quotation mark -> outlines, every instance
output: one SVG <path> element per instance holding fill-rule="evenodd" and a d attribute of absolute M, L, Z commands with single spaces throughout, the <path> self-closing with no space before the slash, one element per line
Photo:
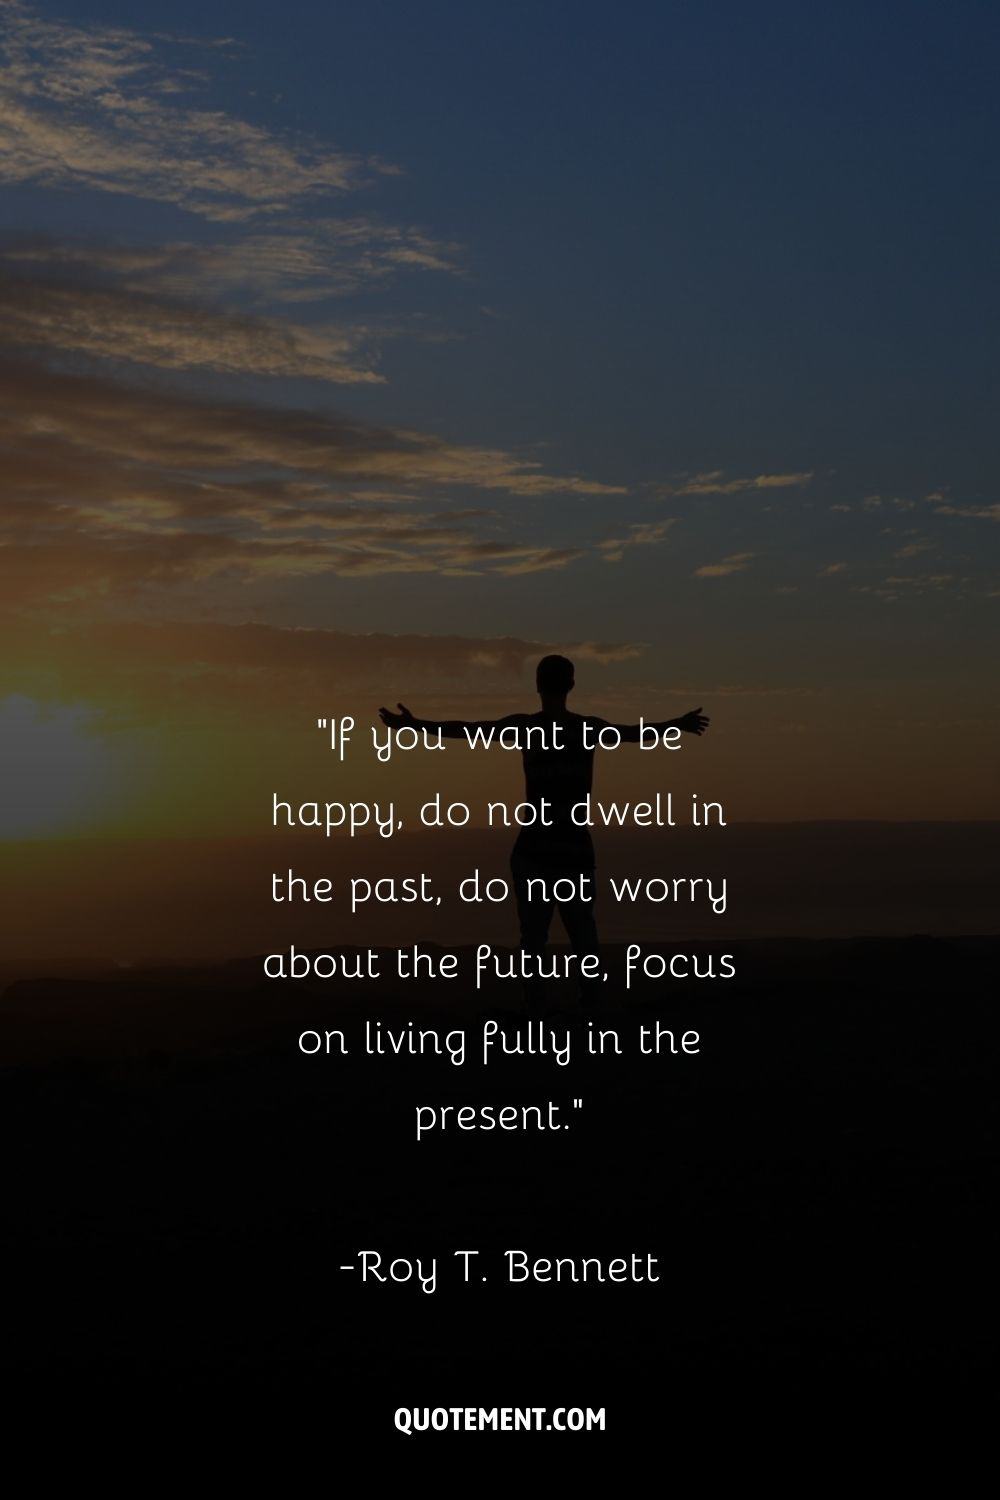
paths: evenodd
<path fill-rule="evenodd" d="M 340 718 L 323 716 L 316 719 L 317 728 L 321 730 L 329 729 L 329 741 L 331 750 L 338 752 L 340 760 L 344 760 L 345 750 L 355 726 L 354 717 L 344 716 Z"/>

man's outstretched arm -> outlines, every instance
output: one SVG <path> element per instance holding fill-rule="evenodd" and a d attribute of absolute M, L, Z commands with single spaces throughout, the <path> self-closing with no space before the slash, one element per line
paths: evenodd
<path fill-rule="evenodd" d="M 710 721 L 708 717 L 703 715 L 700 707 L 680 717 L 670 720 L 647 723 L 645 727 L 653 729 L 662 735 L 664 731 L 674 728 L 700 736 L 706 731 Z M 623 743 L 638 743 L 640 739 L 640 724 L 608 726 L 617 730 Z M 603 724 L 607 721 L 596 721 Z"/>
<path fill-rule="evenodd" d="M 426 730 L 432 733 L 439 733 L 446 738 L 461 739 L 478 731 L 498 730 L 522 722 L 524 715 L 509 715 L 498 720 L 465 721 L 461 720 L 446 720 L 442 721 L 417 718 L 403 703 L 397 703 L 398 712 L 393 712 L 384 707 L 380 708 L 379 715 L 382 723 L 393 730 L 408 726 L 419 731 Z"/>

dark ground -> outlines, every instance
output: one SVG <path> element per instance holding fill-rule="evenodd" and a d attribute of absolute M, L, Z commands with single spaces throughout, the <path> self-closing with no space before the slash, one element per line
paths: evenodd
<path fill-rule="evenodd" d="M 833 1425 L 898 1404 L 987 1399 L 996 1388 L 989 1344 L 994 1164 L 992 1011 L 1000 939 L 738 944 L 738 979 L 728 984 L 659 986 L 598 1016 L 624 1030 L 654 1018 L 702 1032 L 699 1058 L 508 1063 L 488 1076 L 440 1062 L 304 1059 L 294 1046 L 302 1025 L 350 1025 L 366 1014 L 443 1026 L 472 1025 L 490 1006 L 480 997 L 443 1012 L 428 998 L 331 999 L 331 987 L 263 986 L 257 961 L 198 971 L 135 973 L 93 982 L 41 981 L 13 985 L 2 1001 L 3 1131 L 8 1160 L 2 1207 L 8 1299 L 3 1361 L 23 1397 L 100 1422 L 138 1411 L 171 1443 L 190 1419 L 237 1406 L 248 1424 L 321 1421 L 330 1441 L 392 1443 L 396 1405 L 605 1406 L 609 1435 L 559 1439 L 585 1449 L 620 1438 L 662 1445 L 681 1422 L 710 1414 L 717 1428 L 759 1412 L 803 1410 Z M 414 1101 L 502 1102 L 583 1096 L 570 1134 L 411 1136 Z M 657 1253 L 663 1279 L 655 1286 L 511 1286 L 501 1280 L 504 1247 L 543 1255 Z M 420 1257 L 481 1248 L 490 1284 L 366 1288 L 336 1268 L 361 1247 Z"/>

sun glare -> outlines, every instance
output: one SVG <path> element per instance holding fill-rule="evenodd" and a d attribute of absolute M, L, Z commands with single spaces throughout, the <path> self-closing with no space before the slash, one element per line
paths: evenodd
<path fill-rule="evenodd" d="M 44 705 L 20 695 L 0 700 L 0 730 L 7 769 L 0 798 L 0 833 L 7 838 L 41 838 L 88 831 L 100 825 L 117 800 L 116 758 L 105 736 L 97 730 L 98 712 L 86 704 Z"/>

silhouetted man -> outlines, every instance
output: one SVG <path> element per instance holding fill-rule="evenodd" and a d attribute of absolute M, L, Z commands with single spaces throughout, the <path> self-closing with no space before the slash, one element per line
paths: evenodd
<path fill-rule="evenodd" d="M 530 742 L 543 736 L 525 736 L 529 742 L 522 750 L 527 802 L 536 809 L 534 824 L 520 829 L 510 860 L 518 909 L 522 951 L 540 956 L 546 946 L 556 901 L 539 899 L 537 882 L 530 900 L 528 880 L 540 877 L 549 893 L 555 880 L 570 878 L 579 890 L 581 875 L 590 894 L 557 903 L 571 947 L 579 956 L 599 952 L 594 911 L 594 848 L 589 828 L 573 823 L 572 808 L 586 799 L 592 788 L 594 745 L 601 729 L 614 728 L 623 742 L 639 743 L 640 725 L 609 725 L 607 720 L 571 713 L 566 700 L 575 683 L 574 664 L 561 655 L 547 655 L 537 664 L 536 681 L 542 709 L 534 714 L 513 714 L 495 721 L 419 720 L 400 702 L 397 713 L 380 708 L 382 724 L 394 729 L 406 726 L 458 739 L 484 732 L 537 727 L 545 730 L 546 749 Z M 661 735 L 671 727 L 701 736 L 709 722 L 698 708 L 677 719 L 659 722 L 652 726 Z M 526 986 L 529 1004 L 540 996 L 536 984 Z M 550 748 L 557 727 L 561 748 Z M 588 745 L 583 744 L 586 724 Z"/>

